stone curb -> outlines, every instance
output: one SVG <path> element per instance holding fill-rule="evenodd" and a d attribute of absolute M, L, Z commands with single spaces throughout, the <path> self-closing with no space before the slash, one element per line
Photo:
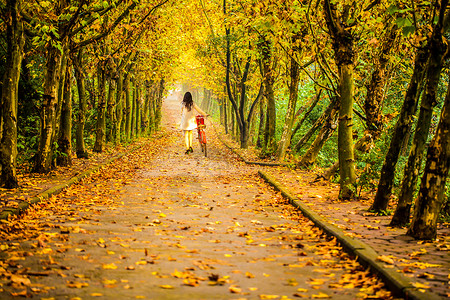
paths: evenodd
<path fill-rule="evenodd" d="M 277 180 L 268 174 L 262 171 L 258 171 L 259 175 L 268 183 L 281 193 L 285 198 L 289 199 L 289 202 L 298 209 L 318 227 L 322 229 L 327 234 L 335 237 L 338 241 L 345 249 L 356 257 L 358 262 L 364 266 L 369 268 L 379 276 L 391 291 L 396 295 L 406 299 L 421 300 L 437 300 L 442 298 L 435 294 L 428 292 L 421 292 L 413 286 L 411 279 L 398 272 L 396 268 L 385 268 L 383 264 L 377 261 L 378 253 L 371 247 L 362 241 L 346 235 L 344 231 L 329 223 L 323 218 L 303 203 L 296 197 L 285 187 L 280 184 Z"/>
<path fill-rule="evenodd" d="M 63 190 L 71 185 L 80 181 L 84 178 L 88 177 L 103 167 L 124 156 L 139 149 L 143 145 L 139 145 L 126 152 L 119 154 L 92 168 L 85 171 L 78 175 L 71 178 L 66 182 L 52 187 L 31 198 L 29 201 L 19 203 L 18 208 L 7 209 L 3 210 L 0 214 L 0 220 L 6 220 L 9 216 L 14 215 L 18 215 L 22 213 L 26 210 L 32 205 L 40 202 L 49 198 L 53 195 L 55 195 L 59 193 Z"/>

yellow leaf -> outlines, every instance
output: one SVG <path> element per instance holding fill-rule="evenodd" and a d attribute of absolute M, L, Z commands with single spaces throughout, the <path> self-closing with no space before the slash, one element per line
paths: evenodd
<path fill-rule="evenodd" d="M 311 279 L 311 283 L 310 281 L 309 284 L 314 285 L 320 285 L 324 284 L 324 280 L 320 279 Z"/>
<path fill-rule="evenodd" d="M 105 279 L 101 282 L 105 285 L 113 285 L 117 283 L 117 280 L 113 280 L 115 279 L 111 280 Z"/>
<path fill-rule="evenodd" d="M 277 295 L 268 295 L 263 294 L 259 295 L 259 298 L 262 299 L 277 299 L 281 296 Z"/>
<path fill-rule="evenodd" d="M 109 264 L 103 264 L 103 269 L 117 269 L 117 266 L 113 263 Z"/>
<path fill-rule="evenodd" d="M 170 285 L 161 285 L 158 287 L 165 289 L 174 289 L 174 287 Z"/>
<path fill-rule="evenodd" d="M 101 297 L 104 295 L 101 293 L 91 293 L 90 295 L 93 297 Z"/>
<path fill-rule="evenodd" d="M 247 278 L 254 278 L 255 276 L 251 273 L 250 272 L 246 272 L 245 275 Z"/>
<path fill-rule="evenodd" d="M 236 286 L 230 286 L 229 289 L 230 292 L 233 293 L 241 293 L 242 289 Z"/>
<path fill-rule="evenodd" d="M 413 283 L 413 285 L 417 288 L 423 288 L 427 289 L 431 287 L 430 286 L 417 282 Z"/>
<path fill-rule="evenodd" d="M 384 255 L 381 255 L 376 258 L 378 259 L 376 260 L 381 261 L 385 263 L 393 265 L 394 264 L 394 260 L 393 259 L 389 257 Z"/>
<path fill-rule="evenodd" d="M 71 281 L 66 283 L 66 286 L 70 288 L 81 288 L 89 286 L 89 284 L 85 282 L 75 282 Z"/>
<path fill-rule="evenodd" d="M 300 292 L 308 292 L 308 289 L 302 288 L 298 288 L 297 291 Z"/>
<path fill-rule="evenodd" d="M 186 278 L 182 280 L 185 285 L 195 287 L 199 285 L 199 284 L 198 280 L 191 278 Z"/>
<path fill-rule="evenodd" d="M 318 299 L 331 298 L 330 296 L 324 293 L 320 292 L 318 293 L 320 294 L 314 294 L 312 295 L 312 299 Z"/>

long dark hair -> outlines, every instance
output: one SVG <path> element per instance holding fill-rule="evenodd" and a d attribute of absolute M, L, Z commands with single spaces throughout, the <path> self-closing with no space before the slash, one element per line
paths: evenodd
<path fill-rule="evenodd" d="M 192 94 L 190 92 L 186 92 L 183 98 L 182 104 L 186 107 L 188 111 L 191 111 L 193 104 Z"/>

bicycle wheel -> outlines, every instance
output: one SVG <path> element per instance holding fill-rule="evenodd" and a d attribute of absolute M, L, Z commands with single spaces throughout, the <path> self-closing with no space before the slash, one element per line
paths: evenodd
<path fill-rule="evenodd" d="M 204 134 L 203 130 L 198 130 L 198 135 L 199 145 L 202 152 L 204 151 L 203 144 Z"/>
<path fill-rule="evenodd" d="M 203 153 L 203 146 L 201 136 L 202 135 L 201 132 L 202 131 L 198 131 L 198 139 L 200 148 Z"/>
<path fill-rule="evenodd" d="M 204 151 L 203 151 L 206 158 L 207 156 L 207 146 L 206 141 L 203 145 L 204 149 Z"/>

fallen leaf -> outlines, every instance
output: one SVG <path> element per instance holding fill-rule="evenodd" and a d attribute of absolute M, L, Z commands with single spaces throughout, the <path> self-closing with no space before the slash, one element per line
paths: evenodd
<path fill-rule="evenodd" d="M 117 266 L 113 263 L 109 264 L 103 264 L 102 267 L 104 269 L 117 269 Z"/>
<path fill-rule="evenodd" d="M 322 292 L 319 292 L 319 294 L 314 294 L 310 297 L 313 299 L 319 299 L 332 298 L 329 295 Z"/>
<path fill-rule="evenodd" d="M 165 289 L 173 289 L 175 288 L 171 285 L 161 285 L 158 287 Z"/>
<path fill-rule="evenodd" d="M 229 289 L 230 292 L 233 293 L 241 293 L 242 289 L 240 287 L 236 286 L 230 286 Z"/>
<path fill-rule="evenodd" d="M 394 260 L 388 256 L 383 255 L 379 255 L 381 256 L 378 256 L 376 260 L 381 261 L 385 263 L 393 265 L 394 264 Z"/>
<path fill-rule="evenodd" d="M 270 295 L 263 294 L 259 295 L 259 298 L 262 299 L 277 299 L 281 296 L 277 295 Z"/>

